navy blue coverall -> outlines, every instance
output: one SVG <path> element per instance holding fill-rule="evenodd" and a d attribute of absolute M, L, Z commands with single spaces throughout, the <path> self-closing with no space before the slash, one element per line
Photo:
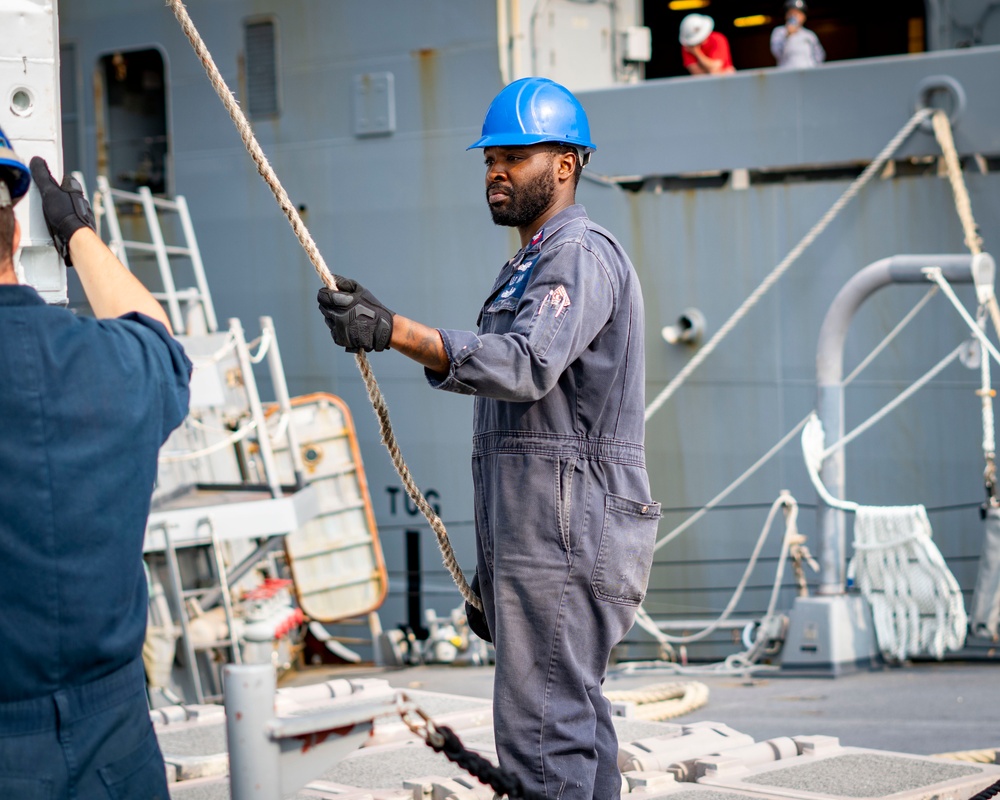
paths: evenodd
<path fill-rule="evenodd" d="M 475 396 L 473 463 L 478 574 L 486 618 L 495 645 L 494 726 L 500 766 L 519 775 L 528 787 L 549 797 L 582 800 L 619 798 L 622 780 L 617 765 L 617 742 L 608 704 L 601 691 L 611 650 L 630 628 L 647 586 L 660 508 L 651 498 L 644 460 L 644 330 L 641 288 L 631 263 L 613 236 L 589 220 L 583 207 L 575 204 L 556 215 L 504 266 L 481 313 L 479 332 L 440 330 L 452 366 L 446 377 L 426 372 L 433 387 Z"/>
<path fill-rule="evenodd" d="M 161 323 L 136 313 L 112 320 L 81 319 L 68 310 L 47 305 L 30 286 L 0 285 L 0 597 L 0 797 L 27 800 L 74 798 L 168 798 L 164 766 L 149 717 L 141 655 L 147 617 L 147 589 L 142 558 L 142 546 L 160 445 L 187 414 L 190 361 Z"/>

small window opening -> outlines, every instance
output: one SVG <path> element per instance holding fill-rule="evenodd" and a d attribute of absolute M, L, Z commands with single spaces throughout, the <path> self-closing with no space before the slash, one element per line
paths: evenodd
<path fill-rule="evenodd" d="M 115 188 L 134 190 L 140 186 L 148 186 L 155 195 L 167 192 L 167 163 L 169 148 L 167 129 L 166 90 L 163 57 L 156 49 L 127 52 L 116 52 L 102 57 L 99 63 L 106 103 L 106 127 L 98 143 L 98 166 Z"/>
<path fill-rule="evenodd" d="M 247 103 L 247 111 L 250 118 L 260 118 L 277 116 L 279 112 L 277 69 L 277 50 L 275 24 L 273 20 L 256 20 L 245 23 L 245 59 Z"/>

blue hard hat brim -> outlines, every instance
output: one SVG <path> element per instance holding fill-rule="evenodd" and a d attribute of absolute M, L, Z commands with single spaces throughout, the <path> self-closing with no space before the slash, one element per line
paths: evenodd
<path fill-rule="evenodd" d="M 31 181 L 30 174 L 25 168 L 24 164 L 19 161 L 7 158 L 0 157 L 0 174 L 10 177 L 5 177 L 12 200 L 17 200 L 28 192 Z"/>
<path fill-rule="evenodd" d="M 563 143 L 581 148 L 588 152 L 593 152 L 597 149 L 595 145 L 589 142 L 567 138 L 556 138 L 539 134 L 518 134 L 509 133 L 500 135 L 485 135 L 466 148 L 468 150 L 487 147 L 522 146 L 545 143 Z"/>

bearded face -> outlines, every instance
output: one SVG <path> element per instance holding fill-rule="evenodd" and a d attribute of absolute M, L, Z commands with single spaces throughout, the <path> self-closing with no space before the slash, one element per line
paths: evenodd
<path fill-rule="evenodd" d="M 486 148 L 484 154 L 486 166 L 486 198 L 494 223 L 498 225 L 521 228 L 528 226 L 544 214 L 556 201 L 558 190 L 554 165 L 554 160 L 559 154 L 559 149 L 548 142 L 534 145 L 514 146 L 497 146 Z"/>
<path fill-rule="evenodd" d="M 546 168 L 541 170 L 529 180 L 521 181 L 512 180 L 508 183 L 498 182 L 489 184 L 486 191 L 487 199 L 494 224 L 502 226 L 515 227 L 526 226 L 539 217 L 545 209 L 551 205 L 555 192 L 555 179 L 551 169 Z M 496 195 L 504 195 L 499 200 Z"/>

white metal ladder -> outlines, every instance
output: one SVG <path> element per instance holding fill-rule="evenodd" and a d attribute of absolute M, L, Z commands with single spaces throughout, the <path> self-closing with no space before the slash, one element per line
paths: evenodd
<path fill-rule="evenodd" d="M 129 268 L 129 252 L 151 254 L 155 257 L 163 287 L 163 292 L 153 292 L 154 297 L 165 304 L 174 332 L 178 334 L 202 332 L 191 328 L 191 311 L 200 310 L 204 327 L 207 332 L 218 331 L 218 323 L 185 196 L 178 195 L 173 200 L 154 196 L 148 187 L 141 187 L 135 192 L 112 188 L 105 176 L 98 176 L 95 209 L 107 222 L 110 248 L 125 266 Z M 136 203 L 142 206 L 151 241 L 126 240 L 123 235 L 117 209 L 117 203 Z M 177 213 L 185 242 L 181 245 L 167 245 L 164 239 L 160 218 L 160 213 Z M 171 259 L 180 257 L 190 259 L 194 275 L 195 287 L 179 288 L 175 285 Z"/>

